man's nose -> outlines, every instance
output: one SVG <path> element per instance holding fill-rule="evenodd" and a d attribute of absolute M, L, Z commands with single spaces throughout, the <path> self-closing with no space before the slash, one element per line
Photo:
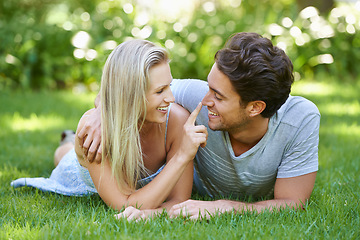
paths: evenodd
<path fill-rule="evenodd" d="M 214 103 L 211 98 L 210 94 L 211 94 L 209 90 L 203 99 L 202 98 L 202 103 L 204 106 L 211 107 L 215 104 Z"/>

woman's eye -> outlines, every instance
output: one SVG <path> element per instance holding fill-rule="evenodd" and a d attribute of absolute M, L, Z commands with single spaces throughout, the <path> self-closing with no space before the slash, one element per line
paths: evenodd
<path fill-rule="evenodd" d="M 162 89 L 156 92 L 157 94 L 161 94 L 162 93 L 164 89 Z"/>

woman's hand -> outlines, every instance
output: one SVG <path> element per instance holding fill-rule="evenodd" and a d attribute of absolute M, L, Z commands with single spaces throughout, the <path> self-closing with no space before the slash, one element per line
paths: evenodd
<path fill-rule="evenodd" d="M 199 147 L 199 146 L 204 147 L 206 146 L 206 143 L 208 135 L 207 128 L 203 125 L 195 125 L 195 121 L 202 107 L 202 103 L 200 102 L 196 108 L 190 115 L 188 119 L 184 125 L 184 133 L 182 141 L 180 146 L 179 153 L 186 157 L 187 160 L 193 160 L 196 154 Z"/>
<path fill-rule="evenodd" d="M 153 210 L 140 210 L 132 206 L 128 206 L 124 211 L 114 216 L 118 219 L 124 218 L 129 221 L 135 221 L 144 220 L 149 218 L 152 217 Z"/>

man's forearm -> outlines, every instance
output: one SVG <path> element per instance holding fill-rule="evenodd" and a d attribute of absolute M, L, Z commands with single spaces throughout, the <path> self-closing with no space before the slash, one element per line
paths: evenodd
<path fill-rule="evenodd" d="M 272 211 L 276 211 L 288 207 L 294 209 L 301 209 L 303 208 L 303 204 L 299 202 L 293 200 L 287 199 L 272 199 L 274 200 L 269 200 L 252 203 L 247 203 L 235 201 L 227 200 L 217 200 L 219 209 L 220 213 L 221 212 L 235 211 L 236 213 L 251 212 L 255 211 L 259 213 L 264 211 L 267 210 Z"/>

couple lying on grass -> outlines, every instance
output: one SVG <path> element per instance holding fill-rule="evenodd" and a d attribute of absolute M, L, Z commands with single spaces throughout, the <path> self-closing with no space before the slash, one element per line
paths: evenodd
<path fill-rule="evenodd" d="M 116 216 L 132 220 L 150 217 L 166 209 L 170 216 L 186 216 L 192 219 L 206 218 L 211 215 L 232 212 L 240 214 L 244 211 L 278 210 L 285 207 L 302 208 L 312 193 L 318 168 L 318 148 L 320 115 L 316 106 L 305 98 L 289 95 L 293 81 L 293 66 L 287 55 L 267 39 L 255 33 L 236 33 L 228 40 L 224 48 L 215 53 L 215 62 L 208 76 L 207 82 L 198 80 L 173 80 L 170 72 L 168 54 L 164 49 L 144 40 L 130 40 L 119 45 L 109 56 L 104 66 L 100 92 L 95 103 L 95 108 L 87 111 L 79 121 L 76 138 L 70 134 L 56 151 L 55 156 L 56 167 L 49 178 L 22 178 L 12 182 L 13 187 L 28 186 L 68 195 L 82 195 L 98 193 L 107 205 L 122 212 Z M 190 200 L 193 184 L 199 194 L 224 199 L 215 201 Z M 258 202 L 242 202 L 233 200 L 229 197 L 242 199 L 250 197 Z M 76 141 L 65 141 L 69 138 Z"/>

